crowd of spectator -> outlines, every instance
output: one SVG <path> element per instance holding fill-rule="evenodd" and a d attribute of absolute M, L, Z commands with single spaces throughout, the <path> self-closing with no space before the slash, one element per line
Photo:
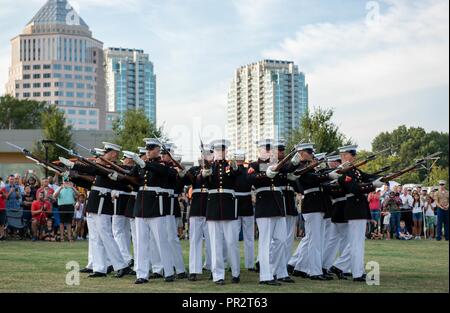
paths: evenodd
<path fill-rule="evenodd" d="M 384 239 L 389 240 L 393 238 L 404 240 L 419 240 L 423 238 L 440 241 L 443 236 L 442 231 L 444 228 L 444 236 L 445 240 L 449 241 L 448 224 L 449 193 L 446 187 L 446 182 L 441 180 L 438 187 L 427 188 L 419 185 L 415 187 L 409 187 L 398 185 L 391 187 L 387 183 L 383 189 L 370 193 L 368 197 L 372 220 L 368 229 L 368 236 L 373 239 Z"/>
<path fill-rule="evenodd" d="M 29 170 L 22 176 L 18 174 L 10 175 L 5 182 L 0 178 L 0 240 L 4 240 L 7 236 L 11 238 L 51 241 L 69 241 L 86 239 L 85 206 L 86 196 L 83 190 L 77 188 L 69 181 L 58 175 L 43 178 L 39 179 L 33 171 Z"/>

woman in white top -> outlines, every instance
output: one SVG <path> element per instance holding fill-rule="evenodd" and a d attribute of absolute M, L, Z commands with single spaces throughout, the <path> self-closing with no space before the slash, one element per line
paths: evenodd
<path fill-rule="evenodd" d="M 420 240 L 421 238 L 422 228 L 423 214 L 420 195 L 416 192 L 413 195 L 412 213 L 413 217 L 413 237 L 414 235 L 416 240 Z"/>
<path fill-rule="evenodd" d="M 423 205 L 423 207 L 425 214 L 425 225 L 426 229 L 427 237 L 430 240 L 434 238 L 434 230 L 436 222 L 436 217 L 434 212 L 436 205 L 430 195 L 427 195 L 426 200 Z"/>

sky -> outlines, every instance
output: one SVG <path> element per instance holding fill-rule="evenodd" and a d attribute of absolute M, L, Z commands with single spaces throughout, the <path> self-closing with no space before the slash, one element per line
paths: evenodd
<path fill-rule="evenodd" d="M 199 132 L 205 142 L 224 135 L 226 116 L 227 90 L 237 67 L 265 59 L 280 59 L 294 61 L 305 74 L 310 94 L 309 104 L 311 111 L 318 107 L 335 109 L 334 122 L 363 149 L 370 149 L 373 138 L 382 131 L 390 131 L 403 124 L 433 130 L 449 132 L 449 0 L 391 0 L 375 1 L 353 0 L 92 0 L 68 0 L 89 26 L 95 38 L 101 40 L 105 47 L 119 47 L 145 49 L 154 64 L 157 77 L 157 119 L 176 144 L 186 160 L 193 160 L 198 153 Z M 0 93 L 4 92 L 10 61 L 10 39 L 20 33 L 24 26 L 47 0 L 0 0 Z"/>

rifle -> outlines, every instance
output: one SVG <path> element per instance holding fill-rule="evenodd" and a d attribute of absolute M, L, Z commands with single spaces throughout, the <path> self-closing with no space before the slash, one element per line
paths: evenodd
<path fill-rule="evenodd" d="M 115 170 L 120 173 L 126 175 L 128 175 L 130 172 L 124 169 L 115 163 L 110 161 L 105 158 L 101 156 L 98 156 L 98 158 L 104 162 L 109 165 Z M 86 147 L 80 144 L 76 143 L 76 145 L 87 151 L 91 154 L 95 156 L 97 156 L 95 150 L 86 148 Z M 101 164 L 97 164 L 104 167 L 106 167 Z"/>
<path fill-rule="evenodd" d="M 375 160 L 377 157 L 379 155 L 386 152 L 392 150 L 389 148 L 377 152 L 370 155 L 364 159 L 356 162 L 357 163 L 351 163 L 349 166 L 339 170 L 337 173 L 340 174 L 344 174 L 350 171 L 351 170 L 362 166 L 365 165 L 371 161 Z"/>
<path fill-rule="evenodd" d="M 156 140 L 157 139 L 161 146 L 161 148 L 169 157 L 175 166 L 181 170 L 185 170 L 184 166 L 182 166 L 179 162 L 175 160 L 173 156 L 170 152 L 161 141 L 160 139 L 155 136 Z"/>
<path fill-rule="evenodd" d="M 376 172 L 371 174 L 372 175 L 377 176 L 385 172 L 389 171 L 391 167 L 389 166 L 387 166 L 382 168 Z"/>
<path fill-rule="evenodd" d="M 326 155 L 323 159 L 319 160 L 315 159 L 310 162 L 309 164 L 302 168 L 297 171 L 294 172 L 294 175 L 299 176 L 300 176 L 309 172 L 313 170 L 318 166 L 323 163 L 327 162 L 328 158 L 331 156 L 335 155 L 337 152 L 338 151 L 335 151 L 331 153 Z"/>
<path fill-rule="evenodd" d="M 407 173 L 416 170 L 422 166 L 426 161 L 436 157 L 437 156 L 441 154 L 441 152 L 438 152 L 433 154 L 416 161 L 414 165 L 408 167 L 395 173 L 387 175 L 381 178 L 381 181 L 386 183 Z"/>
<path fill-rule="evenodd" d="M 51 163 L 41 159 L 38 157 L 34 155 L 29 151 L 26 149 L 11 143 L 7 142 L 4 142 L 7 144 L 12 147 L 17 149 L 23 153 L 26 158 L 31 160 L 36 163 L 36 164 L 56 173 L 60 174 L 64 172 L 64 169 L 57 166 Z"/>
<path fill-rule="evenodd" d="M 291 160 L 297 152 L 295 148 L 293 148 L 291 152 L 287 155 L 280 161 L 278 163 L 275 167 L 274 171 L 277 172 L 279 172 L 281 168 Z"/>
<path fill-rule="evenodd" d="M 210 167 L 210 163 L 205 159 L 205 151 L 203 142 L 199 133 L 199 137 L 201 145 L 201 154 L 202 164 L 202 168 L 207 169 L 211 168 Z"/>

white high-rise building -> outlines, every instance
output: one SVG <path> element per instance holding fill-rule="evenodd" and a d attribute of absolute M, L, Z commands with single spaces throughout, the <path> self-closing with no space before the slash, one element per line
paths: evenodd
<path fill-rule="evenodd" d="M 305 76 L 292 61 L 265 60 L 237 68 L 228 93 L 227 118 L 227 137 L 231 142 L 230 151 L 237 149 L 246 149 L 248 160 L 256 160 L 258 156 L 256 141 L 264 138 L 285 139 L 291 134 L 293 130 L 299 127 L 301 118 L 308 108 L 308 86 L 305 81 Z"/>
<path fill-rule="evenodd" d="M 11 39 L 12 49 L 12 55 L 9 73 L 9 80 L 6 85 L 6 93 L 20 99 L 30 99 L 45 102 L 56 106 L 64 111 L 68 124 L 72 125 L 74 129 L 96 130 L 105 128 L 105 88 L 103 64 L 103 43 L 93 38 L 92 33 L 85 22 L 74 10 L 66 0 L 48 0 L 26 26 L 21 34 Z"/>

